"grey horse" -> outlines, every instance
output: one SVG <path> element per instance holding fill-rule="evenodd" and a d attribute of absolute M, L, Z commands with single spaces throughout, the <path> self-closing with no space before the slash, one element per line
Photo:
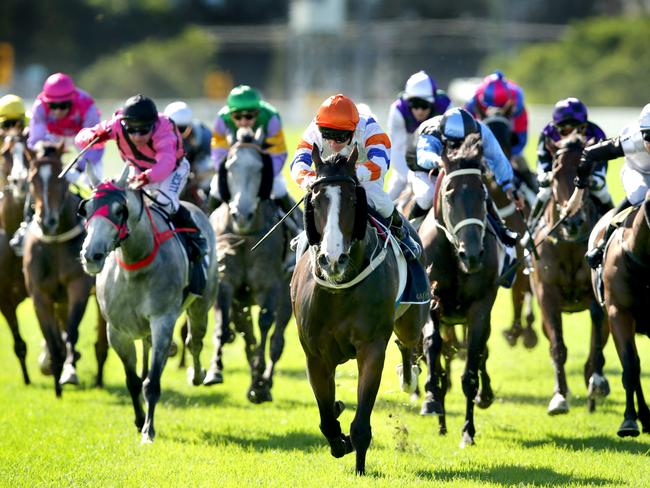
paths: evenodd
<path fill-rule="evenodd" d="M 127 386 L 134 406 L 136 427 L 142 432 L 142 443 L 151 443 L 155 435 L 154 424 L 154 410 L 161 393 L 160 378 L 169 353 L 175 322 L 188 301 L 184 301 L 184 290 L 188 283 L 188 261 L 182 243 L 169 229 L 163 217 L 144 203 L 143 192 L 126 189 L 128 167 L 117 181 L 99 183 L 89 172 L 94 189 L 93 196 L 80 206 L 80 214 L 87 217 L 87 236 L 81 249 L 81 261 L 87 273 L 97 276 L 97 297 L 107 324 L 109 342 L 124 364 Z M 215 238 L 207 217 L 195 205 L 184 203 L 191 212 L 196 223 L 208 242 L 208 261 L 207 282 L 204 294 L 190 303 L 186 310 L 189 320 L 188 346 L 193 357 L 193 367 L 188 369 L 188 379 L 195 385 L 201 384 L 205 374 L 200 365 L 200 355 L 207 326 L 208 314 L 216 298 L 218 280 L 216 267 Z M 151 366 L 144 381 L 136 372 L 136 352 L 134 340 L 150 338 L 152 345 Z M 141 391 L 147 403 L 146 417 L 141 402 Z"/>
<path fill-rule="evenodd" d="M 290 238 L 284 227 L 280 227 L 265 240 L 254 252 L 250 250 L 279 219 L 277 206 L 270 197 L 272 178 L 271 162 L 263 159 L 260 143 L 263 139 L 263 134 L 239 129 L 237 139 L 221 169 L 223 205 L 212 214 L 211 221 L 218 239 L 218 252 L 220 284 L 216 308 L 215 341 L 215 352 L 205 380 L 205 385 L 223 382 L 221 354 L 223 343 L 228 341 L 229 325 L 232 319 L 236 331 L 243 335 L 252 378 L 246 397 L 254 404 L 272 400 L 271 391 L 274 369 L 284 349 L 284 332 L 292 313 L 289 292 L 289 274 L 284 266 Z M 258 322 L 260 331 L 258 344 L 252 327 L 251 308 L 254 304 L 260 307 Z M 269 362 L 266 361 L 267 338 L 275 323 L 269 346 Z"/>

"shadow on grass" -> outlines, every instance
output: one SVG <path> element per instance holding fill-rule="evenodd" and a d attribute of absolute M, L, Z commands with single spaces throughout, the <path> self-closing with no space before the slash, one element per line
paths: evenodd
<path fill-rule="evenodd" d="M 249 436 L 243 438 L 228 434 L 224 434 L 216 432 L 203 432 L 201 435 L 202 441 L 210 445 L 217 446 L 225 444 L 235 445 L 260 452 L 272 450 L 291 451 L 295 450 L 328 449 L 326 440 L 323 436 L 311 433 L 296 431 L 280 434 L 266 433 L 259 437 L 252 438 Z"/>
<path fill-rule="evenodd" d="M 564 448 L 574 451 L 592 450 L 599 452 L 626 453 L 641 455 L 647 453 L 650 447 L 650 437 L 645 434 L 645 439 L 640 441 L 628 439 L 621 439 L 617 437 L 612 428 L 612 436 L 594 436 L 579 438 L 573 438 L 555 435 L 549 435 L 546 439 L 526 440 L 517 441 L 523 446 L 527 448 L 534 448 L 548 446 Z"/>
<path fill-rule="evenodd" d="M 434 470 L 418 471 L 417 473 L 421 478 L 432 481 L 469 481 L 474 482 L 478 485 L 490 482 L 508 486 L 514 485 L 541 486 L 553 485 L 558 486 L 565 486 L 570 484 L 585 485 L 610 485 L 615 483 L 619 480 L 596 477 L 583 477 L 559 473 L 547 468 L 537 468 L 518 466 L 503 466 L 477 470 L 458 470 L 458 471 L 443 469 L 439 471 Z"/>

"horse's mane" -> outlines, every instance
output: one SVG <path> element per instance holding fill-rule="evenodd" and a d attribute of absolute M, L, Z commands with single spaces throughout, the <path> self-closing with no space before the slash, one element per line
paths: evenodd
<path fill-rule="evenodd" d="M 475 133 L 467 136 L 458 148 L 450 148 L 448 145 L 445 152 L 445 157 L 451 164 L 456 165 L 462 168 L 478 168 L 482 167 L 482 151 L 483 147 L 480 133 Z"/>
<path fill-rule="evenodd" d="M 559 140 L 556 144 L 559 149 L 576 150 L 580 150 L 585 147 L 586 139 L 584 135 L 577 132 L 574 132 Z"/>

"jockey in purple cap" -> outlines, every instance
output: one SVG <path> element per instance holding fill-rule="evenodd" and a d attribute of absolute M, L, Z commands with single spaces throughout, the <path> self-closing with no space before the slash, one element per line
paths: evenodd
<path fill-rule="evenodd" d="M 559 101 L 555 104 L 552 114 L 552 121 L 545 126 L 540 134 L 537 152 L 537 176 L 540 188 L 530 218 L 530 228 L 534 229 L 542 215 L 551 195 L 550 182 L 551 184 L 552 156 L 547 147 L 547 140 L 556 142 L 576 131 L 581 134 L 592 144 L 606 139 L 606 135 L 599 126 L 588 120 L 588 113 L 587 108 L 583 102 L 577 98 L 571 97 Z M 595 166 L 590 183 L 590 191 L 601 215 L 613 208 L 613 202 L 606 183 L 607 160 L 599 160 Z"/>

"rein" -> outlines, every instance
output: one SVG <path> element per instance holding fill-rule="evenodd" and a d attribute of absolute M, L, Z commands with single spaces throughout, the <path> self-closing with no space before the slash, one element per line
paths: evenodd
<path fill-rule="evenodd" d="M 448 221 L 448 211 L 447 213 L 443 207 L 442 212 L 445 225 L 444 226 L 436 222 L 436 226 L 443 231 L 452 245 L 457 248 L 459 244 L 457 236 L 457 232 L 462 228 L 471 225 L 478 225 L 484 231 L 486 226 L 485 221 L 477 218 L 471 217 L 463 219 L 450 229 L 449 230 L 450 225 Z M 445 180 L 441 189 L 443 195 L 451 178 L 459 176 L 472 175 L 482 176 L 482 171 L 477 168 L 466 168 L 464 169 L 459 169 L 445 174 Z"/>

